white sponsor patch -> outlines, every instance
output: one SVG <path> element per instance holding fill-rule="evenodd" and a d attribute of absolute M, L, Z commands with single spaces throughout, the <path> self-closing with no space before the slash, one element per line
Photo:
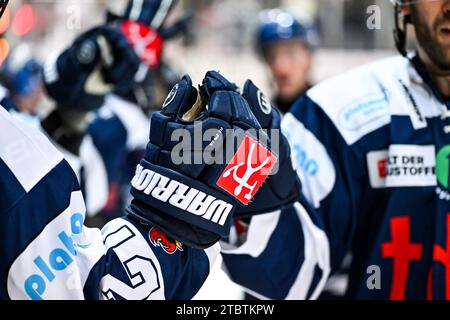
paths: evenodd
<path fill-rule="evenodd" d="M 375 121 L 385 118 L 389 116 L 388 107 L 388 102 L 385 95 L 381 92 L 372 94 L 357 100 L 346 106 L 340 111 L 338 121 L 341 127 L 350 131 L 357 131 L 361 130 L 366 126 Z"/>
<path fill-rule="evenodd" d="M 306 129 L 304 125 L 291 114 L 287 113 L 284 118 L 281 126 L 283 133 L 287 138 L 291 147 L 291 158 L 295 169 L 300 178 L 302 185 L 302 191 L 307 200 L 316 208 L 320 207 L 320 202 L 330 193 L 334 186 L 336 179 L 336 174 L 334 166 L 329 156 L 327 151 L 321 142 L 317 139 L 313 133 Z"/>
<path fill-rule="evenodd" d="M 70 206 L 48 224 L 17 258 L 10 268 L 8 275 L 7 286 L 9 297 L 13 299 L 29 299 L 33 300 L 50 299 L 83 299 L 83 287 L 88 276 L 88 272 L 103 254 L 102 248 L 98 248 L 99 243 L 102 247 L 100 231 L 83 227 L 85 207 L 81 191 L 72 192 Z"/>
<path fill-rule="evenodd" d="M 328 80 L 308 91 L 308 95 L 327 115 L 339 131 L 347 144 L 352 145 L 366 135 L 386 125 L 390 122 L 390 108 L 387 93 L 382 91 L 378 83 L 370 73 L 363 70 L 357 70 L 343 75 L 334 79 Z M 350 93 L 349 86 L 353 86 Z"/>
<path fill-rule="evenodd" d="M 323 82 L 308 91 L 307 95 L 323 110 L 335 125 L 347 143 L 351 145 L 370 133 L 390 123 L 391 115 L 403 115 L 411 117 L 415 129 L 423 128 L 425 123 L 418 118 L 418 114 L 424 118 L 434 115 L 439 108 L 436 108 L 434 98 L 422 90 L 411 89 L 414 93 L 415 103 L 411 104 L 411 99 L 399 83 L 400 78 L 406 87 L 410 86 L 410 76 L 409 72 L 411 65 L 408 59 L 400 56 L 396 56 L 360 67 Z"/>
<path fill-rule="evenodd" d="M 367 154 L 367 162 L 371 188 L 400 187 L 436 186 L 435 165 L 436 167 L 435 152 L 435 147 L 431 145 L 427 146 L 409 145 L 392 145 L 388 150 L 372 151 Z"/>

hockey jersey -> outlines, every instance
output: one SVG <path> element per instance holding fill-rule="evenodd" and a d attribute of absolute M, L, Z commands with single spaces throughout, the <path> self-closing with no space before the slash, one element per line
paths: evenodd
<path fill-rule="evenodd" d="M 194 296 L 205 280 L 218 252 L 218 244 L 206 250 L 195 250 L 173 241 L 151 226 L 140 224 L 125 217 L 113 220 L 101 230 L 84 227 L 85 206 L 77 178 L 69 165 L 63 157 L 38 129 L 33 128 L 15 119 L 4 108 L 0 109 L 0 299 L 188 299 Z"/>
<path fill-rule="evenodd" d="M 62 148 L 59 149 L 76 173 L 81 184 L 87 210 L 88 217 L 94 216 L 100 212 L 107 211 L 108 220 L 120 216 L 129 199 L 129 183 L 134 173 L 136 165 L 142 157 L 148 140 L 149 128 L 150 121 L 149 116 L 144 113 L 139 106 L 124 100 L 116 95 L 110 94 L 105 97 L 105 102 L 99 110 L 90 114 L 87 132 L 80 146 L 79 156 L 75 155 Z"/>
<path fill-rule="evenodd" d="M 393 57 L 362 67 L 326 81 L 309 90 L 306 95 L 300 98 L 283 120 L 282 130 L 290 142 L 293 162 L 302 183 L 301 201 L 288 209 L 253 217 L 244 241 L 238 245 L 223 244 L 224 267 L 232 279 L 259 298 L 286 299 L 317 298 L 328 277 L 338 270 L 345 255 L 350 251 L 353 257 L 346 297 L 356 299 L 450 299 L 450 121 L 449 102 L 440 96 L 424 69 L 419 58 Z"/>
<path fill-rule="evenodd" d="M 136 165 L 142 157 L 148 140 L 150 121 L 150 117 L 137 105 L 129 102 L 113 94 L 106 95 L 104 106 L 94 113 L 88 127 L 88 133 L 82 144 L 80 155 L 81 165 L 83 169 L 84 189 L 89 214 L 94 215 L 102 210 L 113 216 L 119 214 L 129 198 L 129 182 L 133 176 Z"/>

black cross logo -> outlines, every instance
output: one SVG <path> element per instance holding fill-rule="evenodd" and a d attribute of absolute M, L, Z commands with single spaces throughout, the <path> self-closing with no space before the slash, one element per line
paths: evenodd
<path fill-rule="evenodd" d="M 8 4 L 9 0 L 0 0 L 0 18 L 2 17 Z"/>

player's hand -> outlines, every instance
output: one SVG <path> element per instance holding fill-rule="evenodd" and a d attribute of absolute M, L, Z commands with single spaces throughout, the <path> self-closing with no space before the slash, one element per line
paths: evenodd
<path fill-rule="evenodd" d="M 301 184 L 297 174 L 293 167 L 290 156 L 291 152 L 289 144 L 286 138 L 282 133 L 280 129 L 281 119 L 281 113 L 274 107 L 261 91 L 255 86 L 251 80 L 247 80 L 243 86 L 241 94 L 248 104 L 253 114 L 256 118 L 261 126 L 267 133 L 272 146 L 272 151 L 278 154 L 279 159 L 276 167 L 274 168 L 273 173 L 266 181 L 249 205 L 245 206 L 240 206 L 236 209 L 235 216 L 242 217 L 265 213 L 280 209 L 293 203 L 298 201 L 301 189 Z M 217 72 L 210 72 L 208 80 L 210 84 L 209 87 L 211 92 L 218 90 L 231 90 L 236 92 L 240 89 Z"/>
<path fill-rule="evenodd" d="M 222 237 L 228 236 L 233 214 L 238 204 L 244 206 L 249 204 L 277 163 L 277 155 L 271 152 L 270 142 L 252 113 L 246 101 L 232 88 L 224 87 L 214 73 L 208 73 L 198 91 L 192 87 L 191 80 L 187 75 L 174 87 L 168 96 L 161 112 L 153 114 L 151 121 L 150 139 L 144 158 L 137 167 L 132 183 L 132 194 L 134 198 L 127 210 L 129 215 L 142 222 L 153 225 L 174 239 L 191 247 L 205 248 L 214 244 Z"/>
<path fill-rule="evenodd" d="M 79 36 L 70 47 L 63 52 L 55 59 L 48 60 L 44 66 L 44 81 L 47 93 L 61 108 L 82 111 L 94 110 L 100 107 L 103 103 L 105 95 L 119 88 L 127 87 L 131 88 L 140 63 L 139 58 L 120 29 L 110 25 L 103 25 L 92 29 Z"/>

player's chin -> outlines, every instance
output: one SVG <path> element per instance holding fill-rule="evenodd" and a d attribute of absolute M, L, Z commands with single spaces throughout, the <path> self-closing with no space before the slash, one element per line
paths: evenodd
<path fill-rule="evenodd" d="M 448 44 L 440 44 L 439 46 L 435 47 L 433 56 L 434 56 L 436 60 L 437 58 L 440 65 L 450 66 L 450 43 Z"/>
<path fill-rule="evenodd" d="M 297 90 L 296 89 L 291 83 L 284 83 L 284 84 L 279 86 L 279 93 L 281 97 L 287 100 L 289 100 L 293 94 L 294 95 L 295 95 Z"/>

